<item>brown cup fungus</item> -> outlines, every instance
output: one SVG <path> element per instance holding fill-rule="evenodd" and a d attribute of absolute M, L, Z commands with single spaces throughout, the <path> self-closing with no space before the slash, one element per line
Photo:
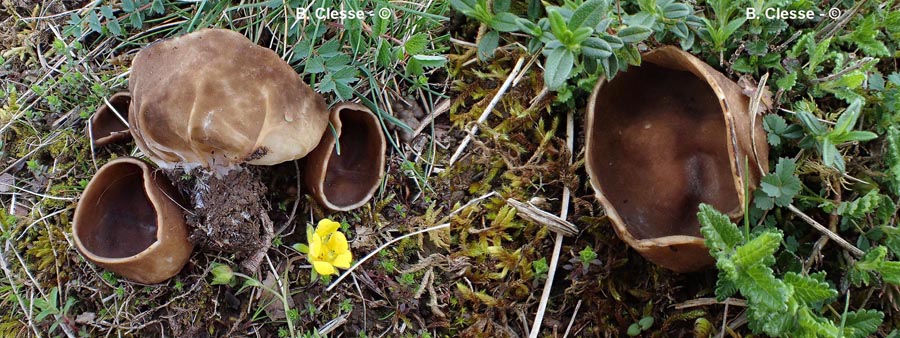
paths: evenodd
<path fill-rule="evenodd" d="M 221 29 L 205 29 L 193 33 L 154 44 L 140 51 L 133 60 L 129 88 L 133 98 L 129 118 L 132 132 L 140 150 L 163 168 L 200 166 L 226 172 L 238 164 L 269 165 L 302 158 L 317 145 L 327 125 L 328 111 L 324 99 L 305 84 L 297 73 L 273 51 L 255 44 L 239 33 Z"/>
<path fill-rule="evenodd" d="M 744 213 L 744 181 L 749 179 L 749 186 L 755 187 L 760 176 L 758 168 L 768 171 L 768 148 L 759 116 L 753 128 L 748 99 L 737 84 L 697 58 L 675 47 L 663 47 L 644 54 L 642 64 L 619 74 L 611 80 L 600 79 L 590 98 L 586 114 L 586 169 L 597 197 L 606 210 L 619 237 L 649 260 L 677 272 L 697 271 L 713 263 L 699 230 L 700 226 L 696 215 L 700 203 L 706 203 L 736 219 Z M 745 159 L 749 161 L 750 174 L 745 172 Z"/>
<path fill-rule="evenodd" d="M 385 173 L 384 167 L 385 163 L 386 141 L 378 117 L 367 108 L 361 105 L 352 103 L 340 103 L 331 109 L 331 123 L 334 128 L 334 133 L 326 132 L 319 144 L 307 157 L 305 181 L 319 205 L 334 211 L 345 211 L 357 208 L 373 197 Z"/>
<path fill-rule="evenodd" d="M 178 273 L 188 260 L 193 248 L 192 244 L 187 240 L 187 229 L 176 191 L 162 173 L 153 171 L 145 162 L 135 158 L 126 157 L 112 160 L 99 169 L 86 188 L 75 210 L 73 232 L 76 246 L 87 260 L 137 282 L 150 284 L 163 282 Z"/>
<path fill-rule="evenodd" d="M 130 133 L 126 123 L 128 116 L 129 108 L 131 100 L 131 95 L 127 92 L 120 92 L 113 95 L 108 99 L 109 105 L 104 102 L 93 115 L 91 120 L 89 137 L 96 146 L 102 146 L 130 138 Z"/>

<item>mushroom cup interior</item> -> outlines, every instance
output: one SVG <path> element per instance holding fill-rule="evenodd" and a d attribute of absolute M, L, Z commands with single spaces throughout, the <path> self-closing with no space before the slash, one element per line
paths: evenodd
<path fill-rule="evenodd" d="M 378 158 L 381 156 L 381 144 L 374 141 L 380 137 L 375 134 L 380 132 L 380 127 L 368 112 L 345 108 L 340 112 L 341 128 L 341 133 L 338 141 L 340 154 L 338 154 L 337 148 L 332 150 L 326 171 L 323 190 L 329 201 L 335 205 L 340 206 L 352 205 L 367 198 L 372 187 L 377 185 L 380 178 L 379 171 L 384 162 Z M 332 133 L 329 127 L 324 133 Z"/>
<path fill-rule="evenodd" d="M 98 113 L 104 115 L 99 117 L 93 127 L 94 138 L 99 138 L 108 136 L 116 132 L 128 131 L 128 127 L 118 118 L 112 110 L 103 103 L 103 105 Z M 122 117 L 124 120 L 128 121 L 129 106 L 132 98 L 128 95 L 115 95 L 110 98 L 109 102 Z"/>
<path fill-rule="evenodd" d="M 589 127 L 593 141 L 588 151 L 592 153 L 588 167 L 598 182 L 603 195 L 612 205 L 633 237 L 639 240 L 678 235 L 701 237 L 696 215 L 700 203 L 706 203 L 726 212 L 740 209 L 740 205 L 731 166 L 724 116 L 717 96 L 708 83 L 691 72 L 667 68 L 646 62 L 639 67 L 633 67 L 604 84 L 594 103 L 593 125 Z"/>
<path fill-rule="evenodd" d="M 144 177 L 140 166 L 130 163 L 121 163 L 107 168 L 103 174 L 111 178 L 111 182 L 86 193 L 84 197 L 89 204 L 83 206 L 87 211 L 79 226 L 77 235 L 86 249 L 96 256 L 115 259 L 133 256 L 145 250 L 157 240 L 157 214 L 144 189 Z"/>

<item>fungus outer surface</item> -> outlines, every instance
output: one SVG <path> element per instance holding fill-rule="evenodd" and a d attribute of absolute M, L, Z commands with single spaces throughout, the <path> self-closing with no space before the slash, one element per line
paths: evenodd
<path fill-rule="evenodd" d="M 239 33 L 220 29 L 205 29 L 200 31 L 155 44 L 139 52 L 133 61 L 129 87 L 133 97 L 129 119 L 134 136 L 140 149 L 162 167 L 170 168 L 176 165 L 191 167 L 199 165 L 209 168 L 229 168 L 242 163 L 269 165 L 303 157 L 317 145 L 327 125 L 328 111 L 323 98 L 306 85 L 295 71 L 271 50 L 255 44 Z"/>

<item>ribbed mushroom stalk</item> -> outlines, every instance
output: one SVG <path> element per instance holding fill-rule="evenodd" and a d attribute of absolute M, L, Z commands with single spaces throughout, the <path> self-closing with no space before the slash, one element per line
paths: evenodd
<path fill-rule="evenodd" d="M 187 238 L 187 229 L 178 192 L 161 172 L 154 172 L 147 163 L 135 158 L 126 157 L 112 160 L 100 168 L 88 184 L 76 208 L 73 225 L 73 237 L 77 248 L 87 260 L 137 282 L 150 284 L 163 282 L 178 273 L 190 257 L 193 247 Z"/>
<path fill-rule="evenodd" d="M 749 180 L 751 189 L 756 187 L 760 174 L 758 168 L 768 169 L 768 148 L 759 115 L 753 132 L 750 124 L 754 116 L 749 110 L 749 99 L 733 81 L 693 56 L 675 47 L 664 47 L 645 53 L 641 65 L 619 74 L 612 80 L 600 79 L 590 98 L 586 114 L 586 168 L 597 197 L 606 210 L 619 237 L 649 260 L 678 272 L 696 271 L 713 263 L 699 230 L 700 225 L 696 216 L 700 203 L 707 203 L 735 218 L 744 214 L 744 180 Z M 749 160 L 750 173 L 745 172 L 744 161 Z"/>

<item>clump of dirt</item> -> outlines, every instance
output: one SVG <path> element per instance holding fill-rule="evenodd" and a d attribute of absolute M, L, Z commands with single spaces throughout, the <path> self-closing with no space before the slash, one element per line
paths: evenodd
<path fill-rule="evenodd" d="M 273 223 L 268 214 L 270 206 L 265 196 L 267 190 L 257 174 L 249 169 L 237 169 L 229 172 L 221 177 L 199 170 L 187 175 L 176 175 L 173 180 L 182 192 L 189 197 L 194 209 L 186 217 L 187 223 L 193 228 L 189 240 L 202 249 L 232 253 L 240 260 L 242 269 L 249 273 L 255 273 L 270 246 L 273 235 Z M 186 180 L 176 178 L 187 178 Z"/>

